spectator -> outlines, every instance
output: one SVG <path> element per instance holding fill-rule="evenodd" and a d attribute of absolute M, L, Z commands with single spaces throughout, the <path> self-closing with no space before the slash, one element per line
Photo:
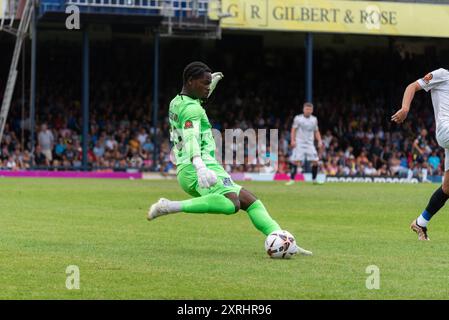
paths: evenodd
<path fill-rule="evenodd" d="M 43 152 L 40 145 L 37 145 L 35 149 L 34 160 L 35 165 L 38 167 L 45 167 L 49 166 L 49 161 Z"/>
<path fill-rule="evenodd" d="M 48 128 L 46 123 L 45 123 L 41 125 L 41 129 L 38 134 L 38 142 L 41 148 L 42 152 L 45 156 L 49 163 L 53 160 L 52 152 L 54 145 L 54 138 L 53 134 Z"/>
<path fill-rule="evenodd" d="M 373 163 L 372 162 L 368 162 L 368 164 L 364 169 L 364 175 L 369 176 L 376 176 L 377 174 L 377 170 L 373 167 Z"/>
<path fill-rule="evenodd" d="M 431 171 L 430 173 L 431 175 L 435 173 L 440 174 L 439 170 L 440 168 L 441 160 L 437 155 L 435 150 L 432 150 L 430 157 L 428 159 L 429 167 Z"/>

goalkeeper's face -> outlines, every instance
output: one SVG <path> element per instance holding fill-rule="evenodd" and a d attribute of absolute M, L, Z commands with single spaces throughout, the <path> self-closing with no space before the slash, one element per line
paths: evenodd
<path fill-rule="evenodd" d="M 204 72 L 202 76 L 196 79 L 191 79 L 189 82 L 189 90 L 194 97 L 200 99 L 205 99 L 207 98 L 209 94 L 212 77 L 210 72 Z"/>

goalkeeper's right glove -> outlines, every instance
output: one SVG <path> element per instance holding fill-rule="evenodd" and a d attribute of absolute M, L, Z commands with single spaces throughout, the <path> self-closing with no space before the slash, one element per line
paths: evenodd
<path fill-rule="evenodd" d="M 219 72 L 214 72 L 216 73 L 212 73 L 212 78 L 211 83 L 209 89 L 210 87 L 209 93 L 207 98 L 209 98 L 210 97 L 212 93 L 215 89 L 219 81 L 224 78 L 224 77 L 223 73 Z"/>
<path fill-rule="evenodd" d="M 211 170 L 207 168 L 200 156 L 197 156 L 192 159 L 192 163 L 196 170 L 198 178 L 198 183 L 201 188 L 208 188 L 216 184 L 217 182 L 217 177 L 214 171 Z"/>

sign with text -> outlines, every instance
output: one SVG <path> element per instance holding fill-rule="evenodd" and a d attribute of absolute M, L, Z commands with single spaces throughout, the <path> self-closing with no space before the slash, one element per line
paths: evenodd
<path fill-rule="evenodd" d="M 0 19 L 3 19 L 5 15 L 6 5 L 6 0 L 0 0 Z"/>
<path fill-rule="evenodd" d="M 221 26 L 225 29 L 240 29 L 263 30 L 322 32 L 328 32 L 362 34 L 382 35 L 415 36 L 449 37 L 449 5 L 360 1 L 328 0 L 222 0 L 222 14 L 229 15 L 221 20 Z"/>

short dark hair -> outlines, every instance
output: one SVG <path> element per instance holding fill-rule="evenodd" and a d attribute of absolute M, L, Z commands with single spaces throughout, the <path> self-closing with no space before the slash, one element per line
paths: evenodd
<path fill-rule="evenodd" d="M 206 72 L 212 72 L 210 68 L 205 64 L 202 62 L 196 61 L 190 63 L 184 68 L 183 75 L 183 84 L 186 84 L 187 82 L 190 78 L 194 79 L 198 79 L 199 78 Z"/>
<path fill-rule="evenodd" d="M 309 107 L 313 108 L 314 107 L 312 103 L 310 102 L 305 102 L 303 105 L 303 107 Z"/>

